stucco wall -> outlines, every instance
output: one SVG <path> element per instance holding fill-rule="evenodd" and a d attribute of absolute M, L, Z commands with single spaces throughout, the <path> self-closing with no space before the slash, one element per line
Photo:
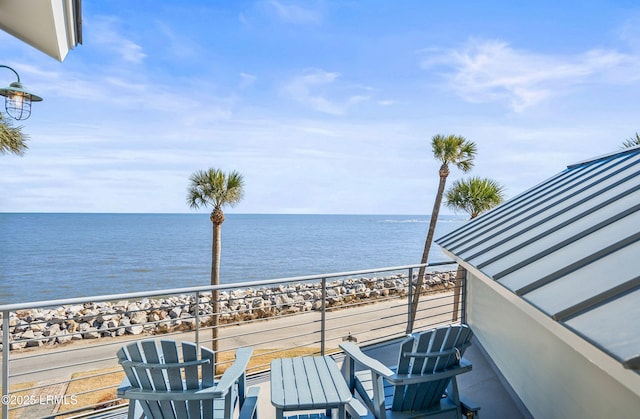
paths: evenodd
<path fill-rule="evenodd" d="M 484 280 L 469 271 L 467 286 L 467 321 L 478 339 L 532 415 L 537 418 L 598 418 L 635 417 L 640 411 L 640 374 L 625 369 L 616 361 L 608 357 L 514 295 L 492 280 Z"/>

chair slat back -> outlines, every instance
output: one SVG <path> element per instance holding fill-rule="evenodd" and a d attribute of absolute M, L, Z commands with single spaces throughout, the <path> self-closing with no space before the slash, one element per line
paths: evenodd
<path fill-rule="evenodd" d="M 396 370 L 397 374 L 421 374 L 422 367 L 424 362 L 424 358 L 418 359 L 404 355 L 404 354 L 418 351 L 425 352 L 428 350 L 429 338 L 426 337 L 416 340 L 414 336 L 410 336 L 401 343 L 400 347 L 399 358 Z M 417 396 L 417 387 L 406 385 L 395 386 L 392 410 L 401 411 L 412 410 L 412 406 Z M 424 334 L 429 336 L 433 331 L 429 331 Z"/>
<path fill-rule="evenodd" d="M 414 406 L 417 409 L 425 409 L 439 402 L 442 395 L 450 380 L 450 378 L 429 383 L 424 383 L 418 386 L 419 392 L 425 395 L 421 401 Z M 446 351 L 455 347 L 459 329 L 453 327 L 448 329 L 437 329 L 436 333 L 431 342 L 430 352 L 435 353 Z M 425 358 L 428 360 L 423 373 L 426 374 L 432 374 L 442 371 L 458 362 L 456 355 L 436 355 Z"/>
<path fill-rule="evenodd" d="M 161 354 L 158 351 L 154 341 L 142 341 L 142 355 L 144 356 L 145 362 L 149 363 L 158 364 L 162 362 Z M 167 383 L 161 369 L 152 369 L 147 371 L 151 381 L 149 389 L 153 388 L 160 391 L 166 391 L 172 389 L 167 387 Z M 167 412 L 172 411 L 172 403 L 168 400 L 157 401 L 157 404 L 162 412 Z M 139 375 L 143 373 L 143 368 L 134 368 Z M 169 416 L 165 413 L 165 417 Z"/>
<path fill-rule="evenodd" d="M 458 364 L 460 358 L 470 343 L 473 334 L 467 325 L 453 325 L 453 326 L 429 330 L 409 337 L 401 343 L 397 370 L 397 374 L 424 375 L 438 373 Z M 394 395 L 391 410 L 396 411 L 418 411 L 427 409 L 438 404 L 451 379 L 447 378 L 426 383 L 395 386 Z"/>
<path fill-rule="evenodd" d="M 145 340 L 140 343 L 134 342 L 119 350 L 117 354 L 119 360 L 132 387 L 159 392 L 166 392 L 166 398 L 159 400 L 139 400 L 146 417 L 174 419 L 193 418 L 213 419 L 213 400 L 194 400 L 182 401 L 172 399 L 171 393 L 186 390 L 196 390 L 201 388 L 200 376 L 205 386 L 214 386 L 214 365 L 213 352 L 205 348 L 201 350 L 202 360 L 198 360 L 197 353 L 197 346 L 189 342 L 182 342 L 182 351 L 180 351 L 176 342 L 164 340 L 160 342 L 160 346 L 153 340 Z"/>
<path fill-rule="evenodd" d="M 123 364 L 126 374 L 129 378 L 130 382 L 133 387 L 145 389 L 152 389 L 153 387 L 151 379 L 146 370 L 142 371 L 142 370 L 131 365 Z M 121 358 L 120 361 L 130 360 L 129 361 L 142 363 L 147 361 L 142 354 L 140 347 L 135 342 L 126 346 L 126 352 L 121 350 L 124 358 Z M 160 417 L 164 419 L 163 410 L 158 401 L 141 401 L 140 403 L 146 417 Z"/>
<path fill-rule="evenodd" d="M 214 380 L 214 352 L 208 349 L 203 347 L 201 350 L 201 359 L 209 359 L 209 364 L 202 365 L 202 376 L 201 378 L 203 387 L 212 387 L 215 385 Z M 214 407 L 214 400 L 203 400 L 202 405 L 203 419 L 213 419 Z"/>

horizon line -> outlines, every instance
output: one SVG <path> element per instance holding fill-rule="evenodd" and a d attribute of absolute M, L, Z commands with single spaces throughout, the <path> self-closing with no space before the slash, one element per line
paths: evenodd
<path fill-rule="evenodd" d="M 58 214 L 62 215 L 66 214 L 73 215 L 85 214 L 90 215 L 207 215 L 211 212 L 101 212 L 79 211 L 54 211 L 50 212 L 44 211 L 0 211 L 0 214 Z M 431 214 L 414 214 L 370 213 L 305 213 L 283 212 L 224 212 L 225 215 L 331 215 L 354 216 L 402 216 L 425 217 L 431 217 Z M 461 214 L 438 214 L 441 216 L 464 216 Z"/>

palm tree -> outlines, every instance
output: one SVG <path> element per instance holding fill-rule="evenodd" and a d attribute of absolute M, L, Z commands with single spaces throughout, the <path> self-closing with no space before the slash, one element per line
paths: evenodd
<path fill-rule="evenodd" d="M 421 260 L 421 264 L 427 264 L 429 251 L 432 243 L 438 216 L 443 196 L 447 178 L 450 173 L 449 164 L 453 165 L 464 172 L 468 172 L 473 167 L 473 163 L 477 150 L 476 144 L 460 136 L 451 135 L 447 136 L 441 135 L 437 135 L 432 138 L 432 149 L 434 156 L 441 164 L 439 171 L 439 185 L 431 216 L 430 223 Z M 420 267 L 412 301 L 411 320 L 407 326 L 407 333 L 411 333 L 424 280 L 425 267 Z"/>
<path fill-rule="evenodd" d="M 640 135 L 636 132 L 634 137 L 631 137 L 623 142 L 623 148 L 629 148 L 634 147 L 640 145 Z"/>
<path fill-rule="evenodd" d="M 22 156 L 27 148 L 26 141 L 29 137 L 27 135 L 22 133 L 20 126 L 14 127 L 9 121 L 4 119 L 0 112 L 0 154 L 5 154 L 9 152 L 17 155 Z"/>
<path fill-rule="evenodd" d="M 495 180 L 487 178 L 472 177 L 466 180 L 458 180 L 447 190 L 445 197 L 447 206 L 455 210 L 459 209 L 465 211 L 469 214 L 471 219 L 475 218 L 481 213 L 486 211 L 502 203 L 504 199 L 504 187 Z"/>
<path fill-rule="evenodd" d="M 193 173 L 190 178 L 187 201 L 190 207 L 196 209 L 211 206 L 212 210 L 210 217 L 213 227 L 211 278 L 211 285 L 219 285 L 221 246 L 221 227 L 224 220 L 224 215 L 222 208 L 227 205 L 232 206 L 240 202 L 243 196 L 244 179 L 242 175 L 236 171 L 232 171 L 226 174 L 219 169 L 211 168 L 207 170 L 200 170 Z M 213 311 L 212 347 L 217 358 L 218 340 L 217 342 L 218 328 L 219 298 L 219 290 L 215 289 L 212 293 Z"/>

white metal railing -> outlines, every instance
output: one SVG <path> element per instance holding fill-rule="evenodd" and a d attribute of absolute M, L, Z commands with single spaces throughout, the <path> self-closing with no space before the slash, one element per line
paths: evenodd
<path fill-rule="evenodd" d="M 220 356 L 217 362 L 220 369 L 231 362 L 231 353 L 240 346 L 251 346 L 255 349 L 249 374 L 267 370 L 270 359 L 295 353 L 329 353 L 337 351 L 339 342 L 350 338 L 364 344 L 380 342 L 403 335 L 409 330 L 419 330 L 464 319 L 464 283 L 454 281 L 452 273 L 432 272 L 451 262 L 430 266 L 415 322 L 409 326 L 412 294 L 419 265 L 412 265 L 220 285 L 216 287 L 206 286 L 2 305 L 2 417 L 53 417 L 57 415 L 79 413 L 116 404 L 115 390 L 123 375 L 115 357 L 116 351 L 127 342 L 152 337 L 194 341 L 199 345 L 216 346 Z M 215 310 L 211 300 L 212 290 L 220 290 L 219 310 Z M 217 330 L 212 327 L 214 315 L 218 320 Z"/>

